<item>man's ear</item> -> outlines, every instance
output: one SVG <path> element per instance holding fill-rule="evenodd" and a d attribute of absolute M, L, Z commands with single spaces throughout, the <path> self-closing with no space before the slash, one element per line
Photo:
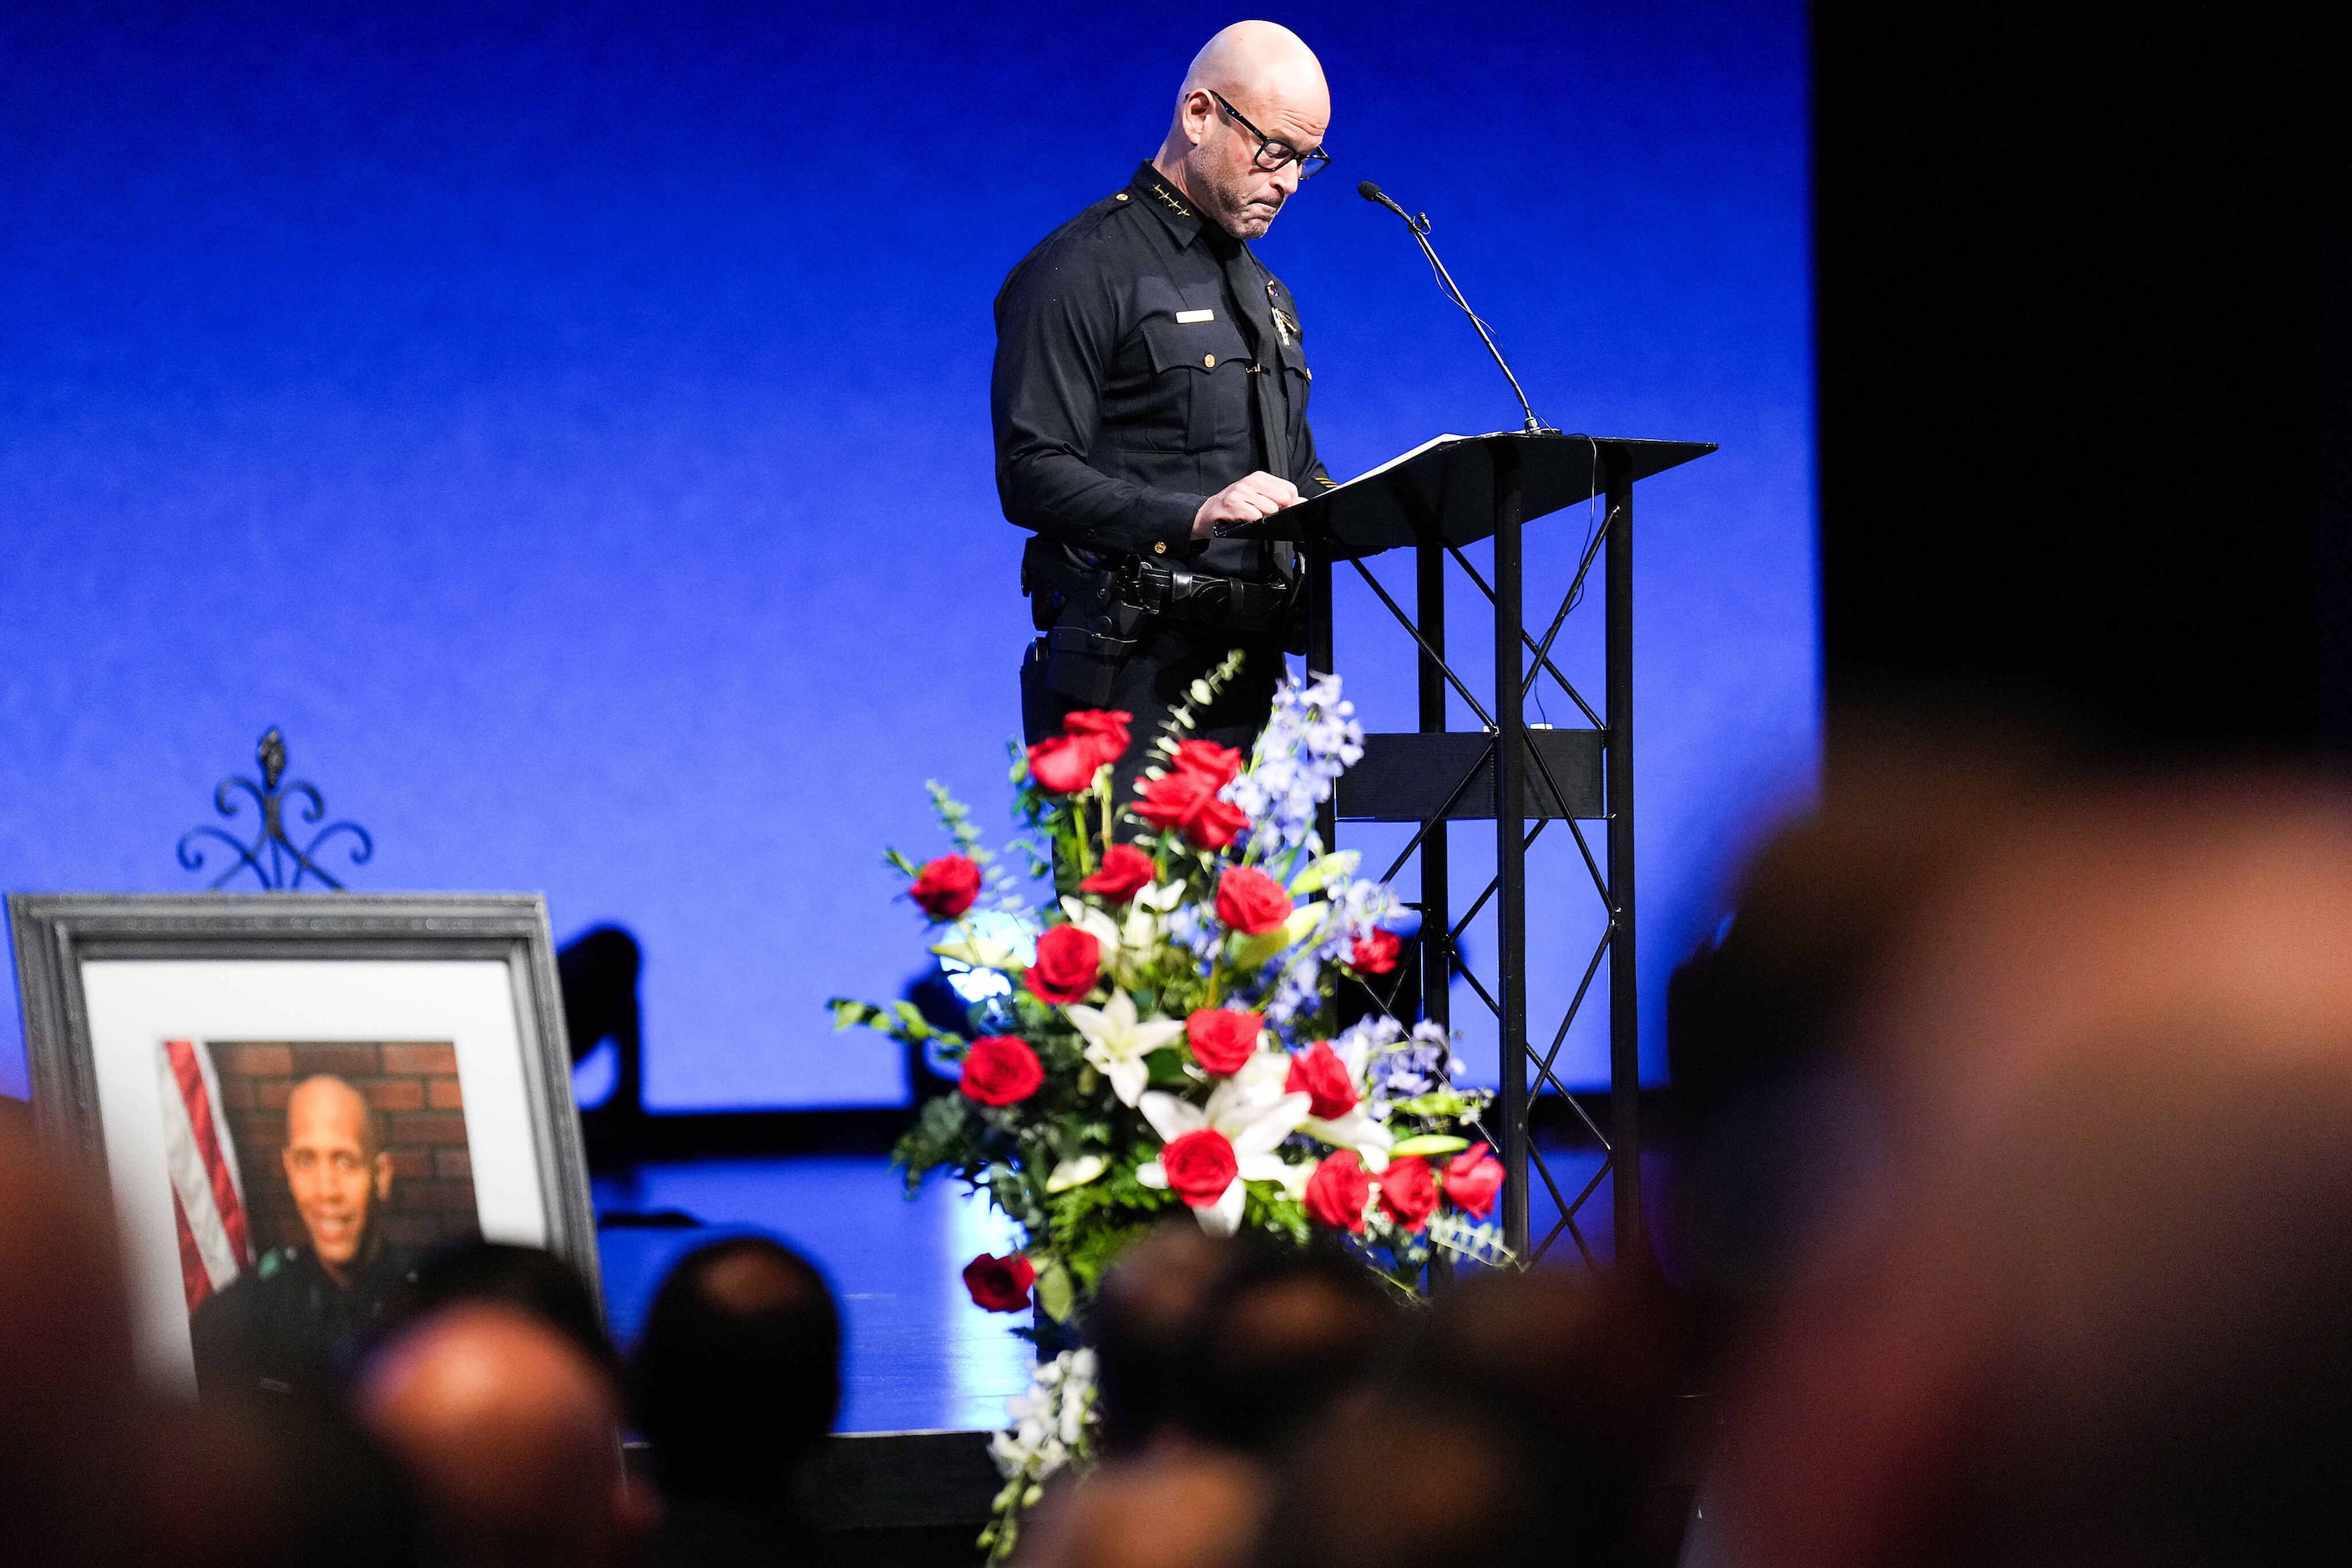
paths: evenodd
<path fill-rule="evenodd" d="M 1185 97 L 1181 120 L 1191 144 L 1197 146 L 1205 141 L 1215 118 L 1216 110 L 1215 100 L 1206 89 L 1195 89 Z"/>
<path fill-rule="evenodd" d="M 374 1194 L 379 1201 L 388 1199 L 392 1183 L 394 1164 L 390 1152 L 380 1152 L 374 1158 Z"/>

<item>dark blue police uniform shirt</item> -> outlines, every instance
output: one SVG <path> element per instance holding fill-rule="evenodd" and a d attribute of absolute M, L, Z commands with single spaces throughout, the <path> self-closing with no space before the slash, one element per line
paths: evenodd
<path fill-rule="evenodd" d="M 1192 521 L 1204 499 L 1267 465 L 1251 384 L 1255 375 L 1277 376 L 1290 479 L 1307 493 L 1332 484 L 1317 458 L 1306 416 L 1311 376 L 1290 292 L 1242 244 L 1202 217 L 1148 162 L 1126 188 L 1097 202 L 1046 237 L 1009 275 L 995 301 L 998 344 L 991 391 L 998 484 L 1008 520 L 1068 548 L 1076 561 L 1099 565 L 1120 554 L 1146 555 L 1228 575 L 1264 578 L 1276 574 L 1273 547 L 1244 541 L 1192 542 Z M 1234 280 L 1255 297 L 1237 300 Z"/>

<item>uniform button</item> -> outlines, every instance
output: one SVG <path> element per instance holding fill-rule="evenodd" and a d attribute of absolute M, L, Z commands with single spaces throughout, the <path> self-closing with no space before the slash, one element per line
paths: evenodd
<path fill-rule="evenodd" d="M 1156 542 L 1153 548 L 1156 554 L 1166 554 L 1167 545 L 1165 541 Z"/>
<path fill-rule="evenodd" d="M 1203 355 L 1203 362 L 1204 367 L 1213 369 L 1215 363 L 1215 356 L 1212 353 Z"/>
<path fill-rule="evenodd" d="M 1127 192 L 1115 193 L 1114 199 L 1120 202 L 1128 201 L 1129 195 Z"/>

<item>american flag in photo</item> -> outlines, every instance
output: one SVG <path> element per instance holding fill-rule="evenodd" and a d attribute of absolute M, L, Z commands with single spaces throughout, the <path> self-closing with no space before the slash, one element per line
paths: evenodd
<path fill-rule="evenodd" d="M 174 1197 L 174 1214 L 185 1300 L 190 1311 L 252 1264 L 252 1254 L 238 1166 L 210 1055 L 200 1041 L 167 1040 L 159 1055 L 165 1156 Z"/>

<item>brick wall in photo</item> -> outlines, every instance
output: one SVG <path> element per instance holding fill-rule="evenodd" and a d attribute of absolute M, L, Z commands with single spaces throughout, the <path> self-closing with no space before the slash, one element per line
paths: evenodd
<path fill-rule="evenodd" d="M 387 1243 L 412 1251 L 479 1235 L 462 1096 L 453 1045 L 444 1042 L 213 1042 L 208 1041 L 241 1171 L 253 1241 L 260 1250 L 305 1239 L 281 1167 L 287 1100 L 295 1086 L 310 1076 L 327 1074 L 344 1079 L 367 1098 L 394 1168 L 391 1198 L 377 1213 Z"/>

